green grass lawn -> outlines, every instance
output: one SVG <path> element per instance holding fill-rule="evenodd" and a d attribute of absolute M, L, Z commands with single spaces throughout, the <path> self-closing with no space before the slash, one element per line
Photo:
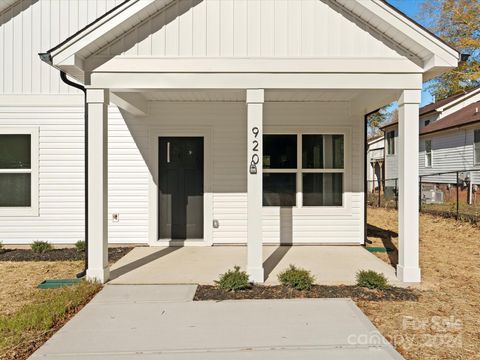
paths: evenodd
<path fill-rule="evenodd" d="M 0 359 L 25 359 L 37 348 L 43 343 L 100 290 L 101 285 L 84 282 L 75 285 L 57 289 L 42 290 L 34 294 L 30 302 L 24 305 L 14 312 L 9 314 L 0 314 Z"/>

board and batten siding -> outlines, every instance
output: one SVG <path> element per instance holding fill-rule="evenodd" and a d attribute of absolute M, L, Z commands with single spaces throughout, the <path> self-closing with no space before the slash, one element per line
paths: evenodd
<path fill-rule="evenodd" d="M 74 243 L 84 239 L 84 115 L 81 97 L 78 97 L 79 106 L 21 107 L 0 107 L 0 127 L 34 127 L 39 129 L 39 176 L 39 212 L 38 216 L 0 216 L 0 240 L 5 244 L 27 244 L 37 240 L 48 241 L 54 244 Z M 109 243 L 147 243 L 148 237 L 148 170 L 117 107 L 109 106 Z M 112 213 L 120 213 L 119 222 L 112 222 Z"/>
<path fill-rule="evenodd" d="M 213 219 L 218 220 L 219 227 L 213 230 L 213 243 L 222 244 L 246 243 L 247 230 L 247 174 L 246 107 L 244 102 L 152 102 L 150 106 L 151 116 L 140 118 L 125 115 L 126 123 L 156 184 L 158 176 L 158 168 L 155 146 L 159 136 L 166 133 L 170 136 L 176 132 L 181 136 L 201 130 L 211 133 L 211 143 L 205 145 L 211 148 L 212 159 L 204 159 L 211 174 L 211 184 L 205 184 L 212 190 L 213 206 Z M 281 230 L 292 234 L 295 243 L 362 243 L 363 214 L 362 149 L 363 130 L 361 116 L 357 120 L 350 115 L 348 102 L 324 103 L 287 103 L 265 103 L 264 132 L 287 131 L 291 129 L 317 129 L 320 134 L 322 129 L 332 129 L 332 118 L 337 128 L 347 129 L 351 133 L 352 145 L 347 145 L 346 164 L 351 164 L 349 192 L 347 205 L 350 209 L 340 213 L 323 208 L 293 208 L 288 222 L 281 221 L 280 216 L 289 216 L 278 207 L 264 207 L 262 215 L 263 219 L 263 235 L 265 243 L 279 243 Z M 156 196 L 149 200 L 156 202 Z"/>
<path fill-rule="evenodd" d="M 12 6 L 0 13 L 0 94 L 53 94 L 78 93 L 78 91 L 66 85 L 60 80 L 59 72 L 39 59 L 38 53 L 43 52 L 53 47 L 124 0 L 19 0 Z"/>
<path fill-rule="evenodd" d="M 400 58 L 399 54 L 346 16 L 341 14 L 324 1 L 310 0 L 177 0 L 158 13 L 131 30 L 116 42 L 100 50 L 91 57 L 105 57 L 118 56 L 193 57 L 307 57 Z"/>

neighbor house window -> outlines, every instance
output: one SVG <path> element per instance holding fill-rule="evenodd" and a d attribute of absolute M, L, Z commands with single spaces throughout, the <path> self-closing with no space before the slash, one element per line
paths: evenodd
<path fill-rule="evenodd" d="M 344 158 L 344 135 L 338 134 L 289 134 L 287 135 L 264 135 L 263 154 L 263 206 L 297 206 L 297 193 L 301 195 L 302 206 L 343 206 Z"/>
<path fill-rule="evenodd" d="M 478 129 L 474 131 L 474 159 L 475 165 L 480 165 L 480 129 Z"/>
<path fill-rule="evenodd" d="M 386 133 L 387 145 L 387 154 L 390 155 L 396 154 L 395 153 L 395 131 L 390 131 Z"/>
<path fill-rule="evenodd" d="M 38 133 L 36 129 L 11 128 L 0 128 L 0 216 L 9 216 L 36 215 L 38 209 L 37 202 L 38 196 L 37 197 L 38 180 L 37 159 Z"/>
<path fill-rule="evenodd" d="M 432 140 L 425 140 L 425 167 L 432 167 Z"/>

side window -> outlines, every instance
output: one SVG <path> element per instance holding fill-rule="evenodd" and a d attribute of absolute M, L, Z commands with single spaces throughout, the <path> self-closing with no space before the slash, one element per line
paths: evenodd
<path fill-rule="evenodd" d="M 8 128 L 0 128 L 0 216 L 30 216 L 37 215 L 38 211 L 37 198 L 38 200 L 38 169 L 37 165 L 38 149 L 38 133 L 36 129 Z"/>
<path fill-rule="evenodd" d="M 432 167 L 432 140 L 425 140 L 425 167 Z"/>
<path fill-rule="evenodd" d="M 392 130 L 392 131 L 387 132 L 386 136 L 387 142 L 387 154 L 390 155 L 394 155 L 395 153 L 395 131 Z"/>
<path fill-rule="evenodd" d="M 480 165 L 480 129 L 478 129 L 474 131 L 474 164 L 476 165 Z"/>

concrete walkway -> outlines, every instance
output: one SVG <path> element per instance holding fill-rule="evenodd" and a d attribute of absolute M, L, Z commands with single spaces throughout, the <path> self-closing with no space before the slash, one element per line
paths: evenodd
<path fill-rule="evenodd" d="M 213 302 L 191 302 L 196 286 L 165 286 L 141 285 L 137 286 L 107 285 L 95 298 L 31 357 L 31 359 L 106 359 L 159 359 L 180 360 L 293 359 L 332 359 L 381 360 L 402 358 L 379 334 L 363 313 L 348 299 L 256 300 Z"/>
<path fill-rule="evenodd" d="M 214 246 L 212 247 L 170 247 L 166 248 L 146 247 L 137 247 L 115 264 L 112 268 L 111 275 L 111 284 L 212 284 L 223 273 L 237 265 L 243 268 L 246 263 L 246 246 Z M 309 269 L 315 277 L 318 284 L 354 284 L 357 271 L 364 269 L 369 269 L 384 273 L 391 283 L 398 284 L 394 268 L 390 266 L 360 246 L 264 246 L 263 252 L 264 258 L 264 265 L 267 285 L 278 285 L 277 274 L 285 269 L 291 264 Z"/>

